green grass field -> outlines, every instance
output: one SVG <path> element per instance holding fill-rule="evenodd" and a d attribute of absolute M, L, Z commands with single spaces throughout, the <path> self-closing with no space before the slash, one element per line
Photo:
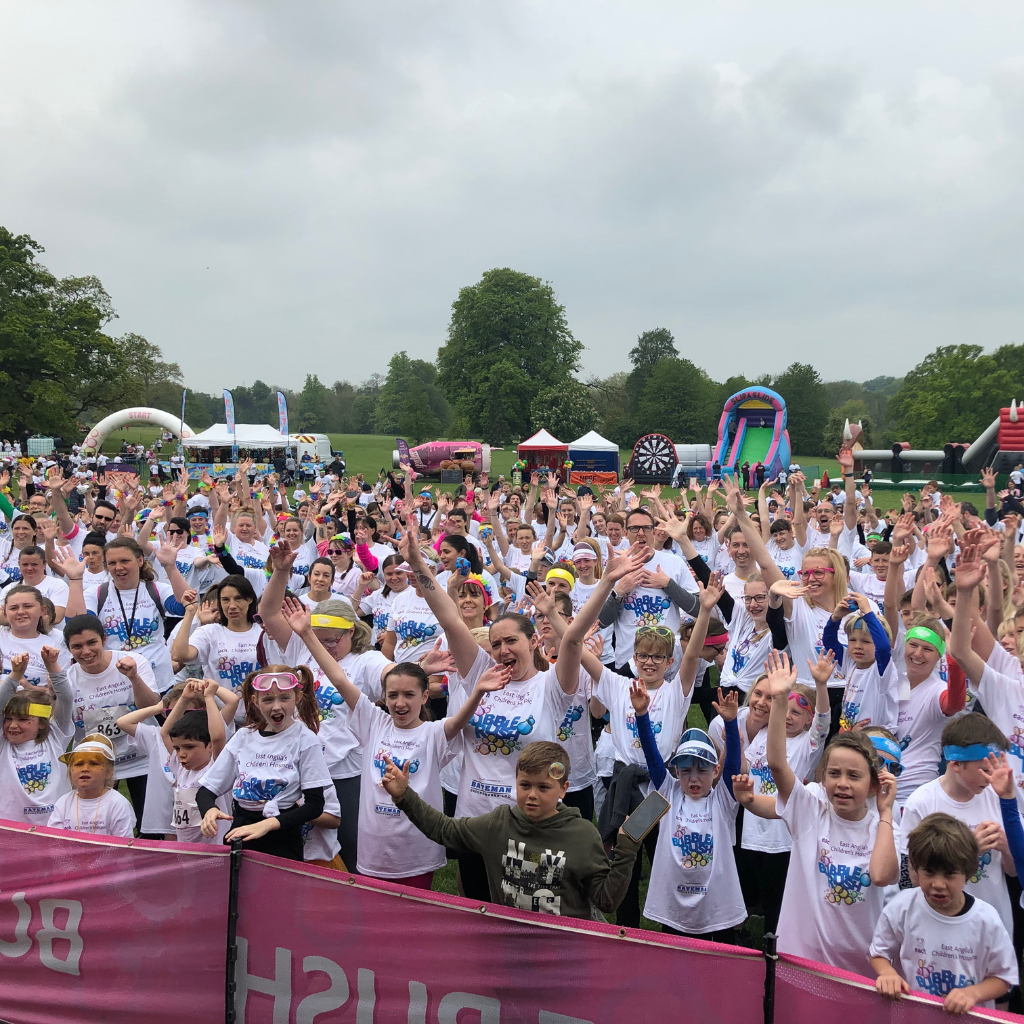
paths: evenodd
<path fill-rule="evenodd" d="M 362 473 L 370 480 L 375 479 L 381 468 L 391 469 L 395 437 L 382 435 L 342 434 L 329 434 L 332 446 L 343 451 L 349 473 Z M 117 453 L 123 439 L 135 444 L 140 443 L 148 445 L 156 439 L 160 431 L 145 427 L 129 427 L 112 433 L 104 443 L 103 450 L 109 454 Z M 817 475 L 827 471 L 831 479 L 841 479 L 841 470 L 837 461 L 818 456 L 798 456 L 793 459 L 804 468 L 817 466 Z M 517 459 L 516 448 L 493 451 L 491 477 L 496 478 L 500 473 L 510 478 L 512 465 Z M 879 508 L 886 509 L 899 507 L 899 491 L 877 489 L 875 501 Z M 980 506 L 984 499 L 984 493 L 980 488 L 976 491 L 954 491 L 958 500 L 971 500 Z M 620 450 L 620 463 L 625 464 L 631 456 L 631 450 Z M 667 497 L 676 497 L 679 492 L 665 488 Z M 443 490 L 452 490 L 452 486 L 446 485 Z"/>

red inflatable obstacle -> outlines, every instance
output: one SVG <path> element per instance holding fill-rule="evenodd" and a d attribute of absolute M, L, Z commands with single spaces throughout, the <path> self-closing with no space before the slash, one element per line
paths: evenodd
<path fill-rule="evenodd" d="M 1024 406 L 1018 407 L 1014 399 L 1009 408 L 1000 409 L 998 433 L 999 451 L 1005 451 L 1020 452 L 1024 451 Z"/>

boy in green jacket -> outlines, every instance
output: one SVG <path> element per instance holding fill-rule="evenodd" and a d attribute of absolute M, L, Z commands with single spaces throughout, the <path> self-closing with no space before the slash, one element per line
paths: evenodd
<path fill-rule="evenodd" d="M 401 772 L 388 758 L 382 784 L 400 810 L 429 838 L 451 849 L 478 853 L 484 858 L 492 903 L 561 916 L 605 920 L 598 912 L 614 912 L 627 891 L 638 844 L 619 829 L 614 860 L 609 861 L 596 826 L 582 818 L 578 809 L 558 803 L 567 791 L 570 765 L 568 753 L 557 743 L 540 741 L 526 745 L 517 763 L 517 806 L 503 805 L 486 814 L 468 818 L 450 819 L 418 797 L 408 786 L 408 768 Z"/>

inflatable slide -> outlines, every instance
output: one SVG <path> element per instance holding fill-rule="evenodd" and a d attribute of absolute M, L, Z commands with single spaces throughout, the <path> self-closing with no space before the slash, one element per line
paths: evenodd
<path fill-rule="evenodd" d="M 758 462 L 765 464 L 768 479 L 774 478 L 782 468 L 789 468 L 791 453 L 785 402 L 776 392 L 764 387 L 752 387 L 735 393 L 726 401 L 719 424 L 717 443 L 713 453 L 713 460 L 719 463 L 723 473 L 736 473 L 745 461 L 752 468 Z"/>

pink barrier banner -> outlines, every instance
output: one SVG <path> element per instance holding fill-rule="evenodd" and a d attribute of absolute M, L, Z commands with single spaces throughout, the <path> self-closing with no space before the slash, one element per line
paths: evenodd
<path fill-rule="evenodd" d="M 223 1020 L 229 851 L 211 847 L 92 836 L 0 821 L 0 1019 L 17 1024 L 114 1024 L 143 1021 L 152 1024 Z"/>
<path fill-rule="evenodd" d="M 952 1021 L 969 1021 L 980 1020 L 1021 1022 L 1024 1018 L 1019 1015 L 987 1009 L 978 1009 L 967 1015 L 952 1017 L 942 1009 L 942 999 L 927 994 L 907 996 L 897 1002 L 881 998 L 875 993 L 874 980 L 797 957 L 781 954 L 776 971 L 775 1021 L 814 1024 L 834 1019 L 833 1014 L 842 1014 L 844 1020 L 855 1021 L 859 1024 L 948 1024 Z"/>
<path fill-rule="evenodd" d="M 659 1021 L 757 1024 L 762 1018 L 764 962 L 759 952 L 607 925 L 516 911 L 316 868 L 305 868 L 258 854 L 245 854 L 239 894 L 237 1019 L 248 1024 L 372 1024 L 582 1024 L 586 1022 Z"/>

